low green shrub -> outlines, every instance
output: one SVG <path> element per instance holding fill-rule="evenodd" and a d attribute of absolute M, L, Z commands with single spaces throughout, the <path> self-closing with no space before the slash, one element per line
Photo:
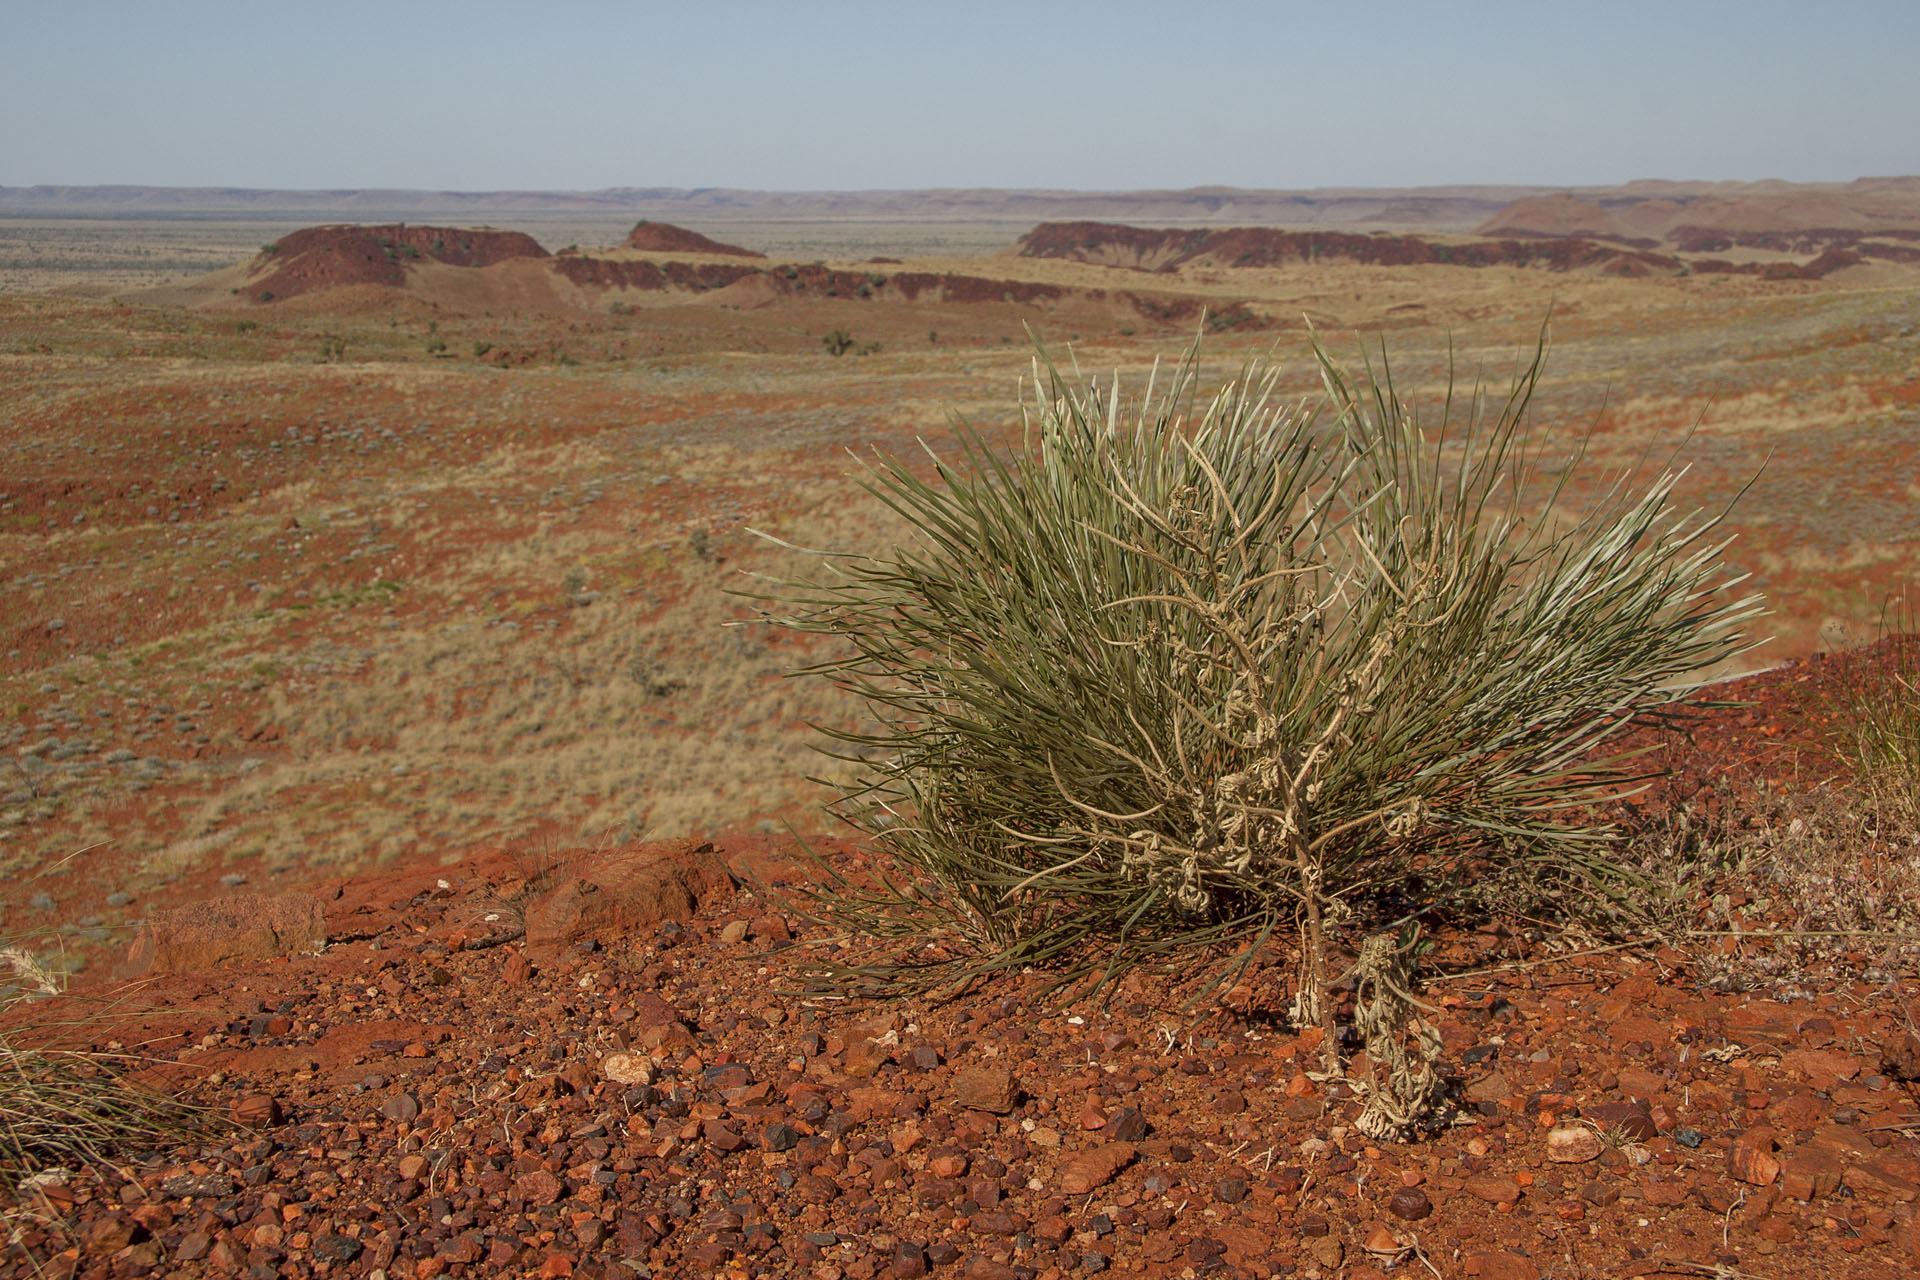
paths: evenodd
<path fill-rule="evenodd" d="M 1424 417 L 1397 393 L 1385 363 L 1357 378 L 1315 346 L 1326 396 L 1318 408 L 1281 402 L 1274 370 L 1258 363 L 1204 398 L 1196 350 L 1134 397 L 1038 357 L 1022 447 L 1001 453 L 963 424 L 956 458 L 934 457 L 932 480 L 890 457 L 872 463 L 864 483 L 910 527 L 911 540 L 886 557 L 824 553 L 814 579 L 767 588 L 770 619 L 843 642 L 845 656 L 816 667 L 870 704 L 875 726 L 836 735 L 857 771 L 832 806 L 889 856 L 895 871 L 873 883 L 832 883 L 814 904 L 847 925 L 908 940 L 887 963 L 840 973 L 859 990 L 892 993 L 1032 965 L 1052 965 L 1058 983 L 1108 979 L 1129 964 L 1206 947 L 1224 973 L 1276 933 L 1301 939 L 1297 1016 L 1329 1027 L 1329 950 L 1445 903 L 1494 869 L 1621 876 L 1598 806 L 1642 777 L 1637 759 L 1608 745 L 1629 722 L 1682 709 L 1700 671 L 1750 648 L 1741 628 L 1761 607 L 1724 589 L 1717 516 L 1675 510 L 1676 473 L 1618 478 L 1576 510 L 1566 488 L 1585 451 L 1547 458 L 1548 437 L 1525 427 L 1545 344 L 1504 397 L 1452 394 Z"/>

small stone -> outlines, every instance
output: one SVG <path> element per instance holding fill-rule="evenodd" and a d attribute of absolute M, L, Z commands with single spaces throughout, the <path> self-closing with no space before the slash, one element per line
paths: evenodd
<path fill-rule="evenodd" d="M 783 1123 L 776 1123 L 768 1126 L 763 1130 L 761 1144 L 764 1151 L 775 1152 L 787 1151 L 797 1146 L 801 1136 L 798 1130 L 791 1125 Z"/>
<path fill-rule="evenodd" d="M 382 1106 L 381 1111 L 384 1116 L 397 1122 L 409 1124 L 419 1116 L 421 1108 L 418 1098 L 411 1093 L 403 1092 L 392 1096 Z"/>
<path fill-rule="evenodd" d="M 360 1242 L 350 1237 L 328 1232 L 318 1237 L 312 1242 L 311 1249 L 315 1257 L 331 1262 L 350 1263 L 356 1259 L 364 1249 Z"/>
<path fill-rule="evenodd" d="M 730 945 L 737 944 L 746 941 L 752 928 L 747 920 L 734 920 L 725 925 L 719 935 L 722 942 Z"/>
<path fill-rule="evenodd" d="M 896 1280 L 918 1280 L 928 1274 L 929 1265 L 925 1251 L 918 1245 L 910 1241 L 901 1241 L 895 1251 L 889 1267 L 889 1274 Z"/>
<path fill-rule="evenodd" d="M 502 966 L 502 980 L 506 985 L 516 987 L 524 984 L 532 977 L 533 966 L 524 954 L 516 952 L 509 955 Z"/>
<path fill-rule="evenodd" d="M 1404 1252 L 1404 1248 L 1389 1229 L 1383 1225 L 1376 1226 L 1366 1239 L 1363 1246 L 1366 1251 L 1377 1256 L 1392 1257 Z"/>
<path fill-rule="evenodd" d="M 1396 1217 L 1406 1221 L 1417 1221 L 1428 1217 L 1433 1211 L 1432 1202 L 1425 1192 L 1416 1187 L 1403 1187 L 1393 1192 L 1388 1201 L 1388 1210 Z"/>
<path fill-rule="evenodd" d="M 1560 1125 L 1549 1131 L 1546 1141 L 1546 1156 L 1551 1162 L 1568 1164 L 1589 1162 L 1599 1158 L 1603 1148 L 1597 1134 L 1586 1125 Z"/>
<path fill-rule="evenodd" d="M 1477 1277 L 1481 1280 L 1539 1280 L 1539 1269 L 1530 1259 L 1514 1253 L 1501 1252 L 1497 1253 L 1477 1253 L 1469 1255 L 1466 1264 L 1466 1273 Z"/>
<path fill-rule="evenodd" d="M 1780 1162 L 1773 1154 L 1775 1143 L 1773 1132 L 1764 1126 L 1755 1126 L 1739 1136 L 1728 1150 L 1725 1164 L 1730 1176 L 1754 1186 L 1766 1186 L 1771 1184 L 1782 1169 Z"/>
<path fill-rule="evenodd" d="M 514 1183 L 515 1192 L 521 1200 L 534 1205 L 548 1205 L 560 1200 L 564 1188 L 559 1179 L 546 1170 L 535 1170 L 517 1177 Z"/>
<path fill-rule="evenodd" d="M 235 1184 L 232 1178 L 223 1174 L 196 1174 L 186 1173 L 167 1178 L 162 1181 L 161 1188 L 168 1197 L 217 1200 L 234 1194 Z"/>
<path fill-rule="evenodd" d="M 649 1059 L 641 1055 L 622 1052 L 610 1053 L 601 1062 L 601 1072 L 606 1078 L 617 1083 L 632 1085 L 651 1085 L 655 1077 L 654 1069 Z"/>
<path fill-rule="evenodd" d="M 247 1129 L 258 1130 L 273 1127 L 282 1121 L 282 1112 L 277 1099 L 267 1095 L 252 1095 L 241 1099 L 234 1104 L 232 1117 L 235 1124 Z"/>
<path fill-rule="evenodd" d="M 1318 1237 L 1307 1242 L 1307 1250 L 1321 1266 L 1329 1270 L 1335 1270 L 1340 1267 L 1345 1255 L 1344 1246 L 1340 1240 L 1330 1235 Z"/>
<path fill-rule="evenodd" d="M 1060 1175 L 1060 1190 L 1070 1196 L 1086 1194 L 1109 1181 L 1135 1159 L 1137 1152 L 1132 1144 L 1124 1142 L 1112 1142 L 1079 1154 L 1067 1162 Z"/>
<path fill-rule="evenodd" d="M 1121 1108 L 1108 1118 L 1103 1133 L 1118 1142 L 1138 1142 L 1148 1135 L 1150 1127 L 1139 1109 L 1130 1106 Z"/>
<path fill-rule="evenodd" d="M 889 1060 L 889 1048 L 872 1039 L 862 1038 L 848 1045 L 844 1055 L 844 1071 L 848 1076 L 858 1079 L 872 1078 Z"/>
<path fill-rule="evenodd" d="M 1216 1187 L 1216 1198 L 1224 1204 L 1237 1204 L 1244 1200 L 1248 1194 L 1249 1186 L 1247 1178 L 1240 1176 L 1230 1176 L 1221 1180 Z"/>
<path fill-rule="evenodd" d="M 958 1072 L 954 1082 L 954 1098 L 960 1107 L 997 1114 L 1008 1114 L 1014 1110 L 1020 1093 L 1019 1087 L 1010 1074 L 1003 1069 L 988 1067 L 975 1067 Z"/>
<path fill-rule="evenodd" d="M 1838 1159 L 1829 1153 L 1815 1148 L 1801 1148 L 1782 1161 L 1781 1191 L 1785 1195 L 1805 1202 L 1831 1195 L 1840 1187 L 1844 1168 Z"/>
<path fill-rule="evenodd" d="M 707 1120 L 702 1126 L 702 1135 L 709 1147 L 724 1153 L 736 1152 L 748 1145 L 744 1137 L 717 1120 Z"/>
<path fill-rule="evenodd" d="M 1580 1191 L 1581 1198 L 1598 1207 L 1604 1207 L 1618 1202 L 1620 1198 L 1619 1190 L 1611 1185 L 1594 1179 L 1585 1184 Z"/>
<path fill-rule="evenodd" d="M 1524 1191 L 1513 1178 L 1492 1174 L 1485 1174 L 1466 1179 L 1464 1190 L 1476 1198 L 1490 1204 L 1509 1205 L 1516 1203 Z"/>
<path fill-rule="evenodd" d="M 428 1170 L 431 1164 L 426 1157 L 418 1154 L 410 1154 L 401 1158 L 397 1167 L 401 1177 L 407 1180 L 419 1180 Z"/>
<path fill-rule="evenodd" d="M 1465 1091 L 1468 1098 L 1474 1101 L 1503 1101 L 1512 1097 L 1514 1093 L 1513 1087 L 1504 1075 L 1496 1072 L 1488 1075 L 1470 1084 Z"/>

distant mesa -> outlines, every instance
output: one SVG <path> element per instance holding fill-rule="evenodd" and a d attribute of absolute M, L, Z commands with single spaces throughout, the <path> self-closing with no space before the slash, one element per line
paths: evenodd
<path fill-rule="evenodd" d="M 752 250 L 719 242 L 699 233 L 667 223 L 642 220 L 633 227 L 626 241 L 627 248 L 652 252 L 711 254 L 763 259 L 766 255 Z"/>
<path fill-rule="evenodd" d="M 1633 233 L 1600 205 L 1579 199 L 1570 193 L 1518 199 L 1475 229 L 1475 234 L 1489 237 L 1512 236 L 1576 237 L 1634 240 Z M 1657 241 L 1642 240 L 1643 247 L 1653 247 Z"/>
<path fill-rule="evenodd" d="M 1681 189 L 1675 184 L 1646 183 L 1584 198 L 1568 193 L 1526 197 L 1513 202 L 1475 228 L 1481 236 L 1608 239 L 1645 249 L 1666 248 L 1683 255 L 1717 254 L 1737 250 L 1808 257 L 1831 264 L 1850 254 L 1852 263 L 1872 258 L 1909 263 L 1920 257 L 1913 246 L 1920 238 L 1920 184 L 1911 179 L 1880 179 L 1829 187 L 1750 183 L 1738 191 Z M 1796 263 L 1752 261 L 1705 265 L 1707 271 L 1731 267 L 1763 273 L 1795 269 Z M 1796 265 L 1811 270 L 1813 262 Z"/>
<path fill-rule="evenodd" d="M 254 270 L 242 292 L 254 301 L 268 302 L 354 285 L 404 286 L 410 267 L 427 262 L 477 269 L 513 259 L 546 259 L 551 255 L 531 237 L 521 232 L 424 226 L 335 224 L 308 228 L 290 234 L 266 247 L 255 261 Z"/>
<path fill-rule="evenodd" d="M 1183 267 L 1275 267 L 1299 263 L 1407 266 L 1521 267 L 1618 275 L 1680 274 L 1686 268 L 1678 259 L 1629 246 L 1579 238 L 1518 238 L 1454 241 L 1378 232 L 1290 231 L 1260 227 L 1209 229 L 1153 229 L 1089 222 L 1042 223 L 1016 243 L 1016 256 L 1063 259 L 1168 273 Z"/>

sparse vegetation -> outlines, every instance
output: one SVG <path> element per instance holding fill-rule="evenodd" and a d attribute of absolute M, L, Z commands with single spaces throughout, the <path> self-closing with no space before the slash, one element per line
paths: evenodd
<path fill-rule="evenodd" d="M 856 345 L 854 340 L 845 329 L 835 328 L 822 336 L 822 345 L 829 354 L 836 357 L 842 356 Z"/>
<path fill-rule="evenodd" d="M 1867 789 L 1873 803 L 1890 823 L 1920 835 L 1920 630 L 1920 619 L 1910 611 L 1903 617 L 1889 610 L 1882 615 L 1882 661 L 1872 663 L 1856 660 L 1850 663 L 1838 710 L 1835 746 Z"/>

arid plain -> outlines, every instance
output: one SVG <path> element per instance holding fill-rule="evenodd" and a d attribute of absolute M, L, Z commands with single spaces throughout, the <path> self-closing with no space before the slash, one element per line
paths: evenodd
<path fill-rule="evenodd" d="M 236 1126 L 97 1178 L 67 1173 L 7 1201 L 14 1261 L 62 1274 L 927 1276 L 1029 1280 L 1108 1271 L 1161 1276 L 1895 1275 L 1920 1252 L 1912 834 L 1849 802 L 1829 737 L 1850 664 L 1805 659 L 1874 639 L 1884 609 L 1909 618 L 1920 568 L 1920 228 L 1867 205 L 1838 210 L 1724 205 L 1703 230 L 1660 192 L 1629 206 L 1524 197 L 1480 226 L 1313 231 L 914 219 L 724 220 L 678 227 L 583 217 L 306 228 L 284 222 L 0 219 L 0 929 L 107 1004 L 65 1035 L 119 1053 Z M 821 831 L 815 723 L 856 723 L 861 708 L 793 669 L 826 655 L 756 621 L 756 584 L 817 569 L 796 547 L 885 552 L 901 530 L 857 481 L 862 456 L 951 451 L 954 415 L 1013 448 L 1036 337 L 1056 360 L 1137 383 L 1199 338 L 1209 383 L 1271 354 L 1291 396 L 1319 398 L 1308 326 L 1338 358 L 1384 363 L 1435 424 L 1447 385 L 1500 395 L 1546 333 L 1551 348 L 1534 415 L 1544 460 L 1587 447 L 1572 504 L 1614 475 L 1684 464 L 1683 500 L 1728 515 L 1729 564 L 1768 595 L 1772 636 L 1742 667 L 1794 666 L 1742 687 L 1638 815 L 1666 925 L 1622 942 L 1524 917 L 1442 930 L 1426 981 L 1449 1087 L 1450 1126 L 1416 1143 L 1373 1143 L 1354 1131 L 1355 1084 L 1311 1072 L 1317 1040 L 1287 1020 L 1288 947 L 1260 952 L 1241 983 L 1198 999 L 1186 974 L 1135 971 L 1105 1005 L 1053 1006 L 1042 974 L 1004 974 L 955 1000 L 865 1006 L 812 986 L 811 957 L 887 955 L 767 901 L 745 873 L 798 880 L 786 829 Z M 228 900 L 269 917 L 225 926 L 272 951 L 214 971 L 185 927 L 127 955 L 130 927 L 180 904 Z M 665 866 L 679 899 L 655 915 L 634 885 Z M 829 840 L 824 855 L 859 874 L 863 851 Z"/>
<path fill-rule="evenodd" d="M 786 676 L 804 657 L 783 634 L 751 626 L 753 577 L 809 567 L 751 530 L 813 548 L 881 549 L 890 531 L 852 478 L 860 454 L 940 448 L 954 413 L 995 435 L 1013 432 L 1032 330 L 1057 358 L 1137 379 L 1200 336 L 1216 377 L 1270 351 L 1297 371 L 1289 390 L 1315 395 L 1306 323 L 1342 358 L 1390 359 L 1398 380 L 1435 408 L 1447 371 L 1500 392 L 1551 316 L 1548 372 L 1536 414 L 1550 450 L 1590 432 L 1595 469 L 1689 464 L 1684 496 L 1711 509 L 1734 499 L 1731 559 L 1773 602 L 1761 665 L 1871 636 L 1883 601 L 1911 590 L 1920 567 L 1920 266 L 1866 261 L 1815 280 L 1334 261 L 1152 271 L 1006 253 L 884 262 L 589 249 L 604 262 L 760 272 L 746 284 L 554 289 L 553 258 L 474 269 L 427 263 L 401 287 L 357 283 L 263 304 L 232 290 L 269 268 L 257 249 L 203 285 L 184 284 L 179 227 L 128 222 L 76 237 L 80 269 L 46 258 L 31 291 L 0 298 L 0 588 L 5 597 L 0 862 L 54 900 L 57 920 L 116 921 L 107 894 L 198 893 L 220 875 L 272 878 L 395 861 L 454 859 L 475 844 L 684 835 L 786 822 L 813 828 L 809 721 L 855 715 L 820 683 Z M 262 232 L 240 225 L 195 228 L 202 245 Z M 170 247 L 148 276 L 134 272 L 150 236 Z M 109 299 L 90 267 L 119 263 Z M 943 245 L 967 234 L 943 225 L 918 234 Z M 860 226 L 834 225 L 832 244 L 856 242 Z"/>

